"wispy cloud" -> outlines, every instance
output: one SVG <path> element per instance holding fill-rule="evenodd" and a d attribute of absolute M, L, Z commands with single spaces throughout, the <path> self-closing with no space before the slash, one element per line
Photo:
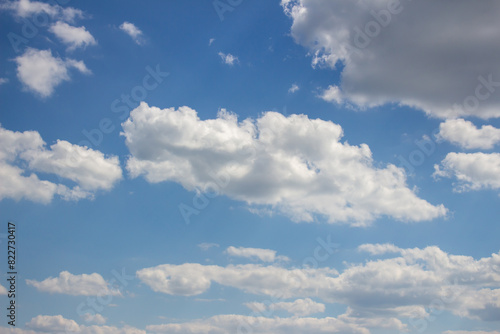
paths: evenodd
<path fill-rule="evenodd" d="M 138 45 L 142 45 L 145 41 L 143 33 L 139 28 L 132 23 L 126 21 L 121 24 L 119 28 L 130 36 Z"/>
<path fill-rule="evenodd" d="M 248 258 L 254 260 L 259 260 L 264 262 L 285 261 L 290 261 L 286 256 L 276 256 L 277 251 L 268 249 L 252 248 L 239 247 L 229 246 L 225 251 L 225 253 L 231 256 L 235 257 L 239 257 Z"/>
<path fill-rule="evenodd" d="M 226 54 L 222 52 L 219 52 L 218 54 L 221 58 L 224 63 L 230 66 L 232 66 L 235 64 L 239 63 L 239 61 L 238 57 L 234 56 L 231 54 L 230 53 Z"/>
<path fill-rule="evenodd" d="M 197 245 L 201 250 L 206 251 L 210 249 L 211 248 L 218 248 L 219 246 L 219 244 L 215 243 L 201 243 Z"/>
<path fill-rule="evenodd" d="M 288 92 L 291 94 L 295 93 L 296 92 L 300 89 L 298 85 L 296 84 L 291 84 L 293 85 L 289 88 Z"/>

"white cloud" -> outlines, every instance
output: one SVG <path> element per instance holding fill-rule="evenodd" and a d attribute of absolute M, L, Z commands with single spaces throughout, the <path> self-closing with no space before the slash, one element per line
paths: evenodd
<path fill-rule="evenodd" d="M 42 281 L 30 280 L 26 280 L 26 284 L 33 286 L 38 290 L 42 292 L 65 294 L 77 296 L 88 296 L 121 295 L 120 291 L 112 288 L 104 279 L 102 276 L 97 273 L 88 274 L 74 275 L 66 271 L 62 271 L 59 276 L 54 278 L 50 277 Z"/>
<path fill-rule="evenodd" d="M 306 269 L 302 270 L 296 269 L 289 270 L 274 265 L 264 266 L 254 264 L 240 265 L 232 265 L 225 267 L 212 265 L 206 266 L 194 263 L 186 263 L 181 265 L 174 265 L 166 264 L 155 267 L 142 269 L 137 272 L 137 277 L 155 291 L 168 294 L 189 296 L 198 295 L 208 290 L 212 281 L 222 285 L 235 287 L 254 294 L 282 294 L 283 298 L 306 296 L 312 295 L 317 288 L 321 289 L 330 275 L 336 274 L 336 270 L 324 269 Z"/>
<path fill-rule="evenodd" d="M 349 319 L 343 320 L 331 317 L 325 318 L 282 318 L 276 317 L 272 318 L 235 315 L 220 315 L 205 319 L 182 323 L 175 323 L 159 325 L 150 325 L 145 328 L 152 333 L 185 334 L 201 334 L 210 333 L 219 334 L 242 333 L 269 334 L 267 333 L 280 334 L 326 333 L 365 334 L 370 334 L 369 330 L 355 323 L 349 323 Z M 399 323 L 396 329 L 404 329 L 404 326 Z"/>
<path fill-rule="evenodd" d="M 338 86 L 331 85 L 320 94 L 320 98 L 328 102 L 334 102 L 340 105 L 343 101 L 343 96 Z"/>
<path fill-rule="evenodd" d="M 6 78 L 0 78 L 0 85 L 2 85 L 9 82 L 10 81 Z"/>
<path fill-rule="evenodd" d="M 17 78 L 23 83 L 27 89 L 36 93 L 43 97 L 49 97 L 57 86 L 64 81 L 70 81 L 68 69 L 75 68 L 83 74 L 89 74 L 91 73 L 82 61 L 78 61 L 71 59 L 64 60 L 58 57 L 53 57 L 51 50 L 39 50 L 28 47 L 24 54 L 15 58 L 17 65 Z"/>
<path fill-rule="evenodd" d="M 288 93 L 292 94 L 296 92 L 300 89 L 298 85 L 296 84 L 291 84 L 293 85 L 289 88 Z"/>
<path fill-rule="evenodd" d="M 17 1 L 9 1 L 4 3 L 0 5 L 0 9 L 12 10 L 17 17 L 26 18 L 30 17 L 37 14 L 45 14 L 54 19 L 63 20 L 67 22 L 73 22 L 77 18 L 82 18 L 85 16 L 81 10 L 70 7 L 62 7 L 58 5 L 50 5 L 50 4 L 38 1 L 22 0 Z"/>
<path fill-rule="evenodd" d="M 211 46 L 215 40 L 215 38 L 210 38 L 209 43 L 208 45 Z"/>
<path fill-rule="evenodd" d="M 2 182 L 0 185 L 0 200 L 6 198 L 12 198 L 19 201 L 22 198 L 36 202 L 49 203 L 55 194 L 66 195 L 64 194 L 71 195 L 66 188 L 48 181 L 40 180 L 36 174 L 32 174 L 28 176 L 23 176 L 23 170 L 17 167 L 2 162 L 0 165 L 0 179 Z M 76 196 L 80 193 L 74 189 L 75 191 L 74 195 Z"/>
<path fill-rule="evenodd" d="M 38 315 L 25 324 L 27 329 L 15 328 L 10 328 L 0 327 L 0 332 L 7 334 L 35 334 L 58 333 L 90 334 L 146 334 L 146 331 L 129 326 L 125 326 L 120 328 L 113 326 L 90 325 L 90 326 L 80 325 L 73 320 L 67 319 L 60 315 L 51 316 L 49 315 Z"/>
<path fill-rule="evenodd" d="M 67 331 L 72 332 L 77 332 L 81 327 L 73 320 L 66 319 L 60 315 L 54 316 L 49 316 L 39 315 L 26 324 L 26 327 L 40 332 L 59 333 L 59 332 L 66 333 Z"/>
<path fill-rule="evenodd" d="M 86 313 L 81 317 L 83 318 L 85 322 L 92 322 L 101 325 L 106 323 L 107 318 L 104 317 L 100 314 L 96 313 L 94 314 Z"/>
<path fill-rule="evenodd" d="M 80 185 L 83 189 L 90 190 L 100 189 L 109 190 L 113 187 L 114 183 L 121 178 L 121 171 L 117 157 L 106 158 L 101 152 L 84 147 L 72 144 L 66 141 L 58 140 L 56 143 L 50 146 L 50 150 L 32 150 L 24 152 L 21 155 L 24 160 L 28 161 L 30 168 L 43 172 L 56 174 L 62 177 L 73 181 Z"/>
<path fill-rule="evenodd" d="M 399 103 L 424 110 L 428 114 L 444 118 L 465 115 L 473 115 L 484 118 L 500 117 L 500 69 L 498 65 L 500 30 L 500 7 L 496 0 L 485 0 L 479 5 L 468 0 L 450 0 L 440 1 L 439 5 L 431 1 L 396 1 L 388 0 L 366 1 L 360 6 L 360 1 L 344 0 L 282 0 L 284 12 L 292 18 L 291 34 L 296 42 L 306 48 L 312 56 L 312 66 L 325 66 L 343 71 L 339 85 L 346 102 L 351 102 L 362 107 L 368 107 L 391 103 Z M 346 67 L 339 66 L 338 62 L 342 62 Z"/>
<path fill-rule="evenodd" d="M 197 245 L 201 250 L 205 251 L 209 250 L 209 249 L 214 247 L 218 248 L 219 246 L 219 244 L 215 243 L 201 243 Z"/>
<path fill-rule="evenodd" d="M 298 299 L 292 302 L 280 302 L 267 304 L 265 303 L 258 303 L 254 302 L 250 303 L 246 303 L 245 306 L 249 307 L 252 311 L 260 313 L 267 315 L 269 313 L 272 315 L 274 311 L 280 310 L 284 310 L 296 316 L 300 316 L 302 317 L 317 313 L 323 313 L 325 310 L 325 304 L 315 302 L 309 298 L 303 299 Z"/>
<path fill-rule="evenodd" d="M 67 200 L 76 200 L 82 198 L 93 198 L 95 192 L 99 190 L 110 190 L 116 182 L 122 178 L 122 173 L 118 158 L 114 156 L 107 157 L 101 152 L 59 140 L 48 149 L 37 131 L 14 132 L 0 127 L 0 141 L 2 145 L 0 149 L 0 199 L 11 198 L 18 200 L 23 198 L 37 202 L 49 203 L 56 194 Z M 39 179 L 35 171 L 53 174 L 76 183 L 73 188 L 69 188 L 65 185 Z M 20 160 L 25 162 L 19 166 L 15 164 Z"/>
<path fill-rule="evenodd" d="M 53 33 L 64 43 L 68 45 L 68 51 L 74 50 L 79 47 L 84 48 L 89 45 L 93 45 L 97 44 L 97 43 L 93 36 L 88 32 L 84 26 L 78 27 L 71 26 L 64 22 L 58 21 L 48 29 Z"/>
<path fill-rule="evenodd" d="M 257 259 L 264 262 L 273 262 L 278 260 L 283 261 L 288 261 L 289 259 L 285 256 L 276 256 L 276 251 L 274 250 L 266 249 L 252 248 L 238 247 L 230 246 L 225 251 L 228 255 L 238 257 L 242 257 L 251 259 L 255 260 Z"/>
<path fill-rule="evenodd" d="M 426 309 L 438 300 L 442 308 L 451 312 L 457 316 L 483 320 L 500 320 L 500 274 L 498 270 L 500 263 L 500 252 L 479 260 L 466 256 L 448 254 L 434 246 L 423 248 L 399 249 L 398 254 L 386 259 L 370 260 L 363 264 L 350 264 L 340 274 L 334 268 L 302 269 L 255 265 L 231 265 L 226 267 L 188 263 L 177 265 L 166 264 L 137 271 L 138 278 L 155 291 L 175 295 L 193 296 L 206 292 L 214 281 L 220 285 L 236 288 L 250 294 L 265 295 L 273 298 L 272 303 L 277 304 L 289 298 L 319 298 L 328 303 L 338 303 L 348 306 L 350 310 L 346 316 L 365 321 L 381 318 L 419 318 L 427 316 Z M 263 309 L 261 304 L 250 304 L 257 311 Z M 291 305 L 280 304 L 283 308 Z"/>
<path fill-rule="evenodd" d="M 196 112 L 188 107 L 161 109 L 142 103 L 122 125 L 131 156 L 127 162 L 127 168 L 132 178 L 142 175 L 151 183 L 166 181 L 178 182 L 187 190 L 213 191 L 215 185 L 220 194 L 289 216 L 295 221 L 313 221 L 319 217 L 326 218 L 330 222 L 348 222 L 358 225 L 365 225 L 381 215 L 405 221 L 419 221 L 432 219 L 447 214 L 443 205 L 435 206 L 421 199 L 407 187 L 405 173 L 402 169 L 390 164 L 383 168 L 376 168 L 368 145 L 353 146 L 341 141 L 343 130 L 339 125 L 318 119 L 313 120 L 304 115 L 292 115 L 287 117 L 275 112 L 267 112 L 255 120 L 247 119 L 239 123 L 236 115 L 221 110 L 216 119 L 200 120 Z"/>
<path fill-rule="evenodd" d="M 435 171 L 433 175 L 437 177 L 457 178 L 458 183 L 454 185 L 454 190 L 458 192 L 473 190 L 488 189 L 500 189 L 500 153 L 456 153 L 452 152 L 447 155 L 440 165 L 435 165 Z"/>
<path fill-rule="evenodd" d="M 364 244 L 358 247 L 359 252 L 360 251 L 368 252 L 372 255 L 379 255 L 389 253 L 396 253 L 401 251 L 401 249 L 392 244 Z"/>
<path fill-rule="evenodd" d="M 138 45 L 142 45 L 144 42 L 143 32 L 137 27 L 132 23 L 126 21 L 121 24 L 119 28 L 130 36 Z"/>
<path fill-rule="evenodd" d="M 440 130 L 438 135 L 440 139 L 446 140 L 465 149 L 490 149 L 500 142 L 500 129 L 494 127 L 490 125 L 483 125 L 479 130 L 472 122 L 461 119 L 454 119 L 452 120 L 448 120 L 440 124 Z"/>
<path fill-rule="evenodd" d="M 226 54 L 222 52 L 219 52 L 218 54 L 221 58 L 224 63 L 230 66 L 232 66 L 235 64 L 239 63 L 239 60 L 237 56 L 233 56 L 232 54 Z"/>

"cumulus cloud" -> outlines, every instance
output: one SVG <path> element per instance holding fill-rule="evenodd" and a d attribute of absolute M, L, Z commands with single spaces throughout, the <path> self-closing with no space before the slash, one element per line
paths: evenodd
<path fill-rule="evenodd" d="M 378 1 L 326 0 L 281 0 L 284 11 L 292 20 L 291 33 L 296 43 L 305 47 L 312 57 L 312 66 L 333 68 L 342 70 L 339 88 L 346 102 L 355 104 L 363 108 L 392 103 L 396 103 L 418 108 L 433 116 L 447 118 L 465 115 L 473 115 L 484 118 L 500 117 L 500 70 L 498 66 L 500 30 L 500 4 L 494 0 L 481 1 L 480 5 L 468 0 L 452 0 L 440 1 L 438 6 L 435 1 L 402 1 L 382 0 Z"/>
<path fill-rule="evenodd" d="M 339 87 L 334 85 L 330 85 L 327 89 L 323 90 L 323 92 L 318 96 L 324 100 L 328 102 L 334 102 L 337 104 L 341 104 L 343 101 L 342 93 L 339 88 Z"/>
<path fill-rule="evenodd" d="M 491 189 L 500 189 L 500 153 L 456 153 L 452 152 L 447 155 L 440 165 L 435 165 L 435 171 L 433 175 L 436 177 L 456 178 L 458 182 L 454 186 L 455 191 L 460 192 L 472 190 Z"/>
<path fill-rule="evenodd" d="M 63 59 L 53 56 L 51 50 L 40 50 L 29 48 L 22 55 L 15 58 L 17 65 L 17 78 L 23 83 L 27 90 L 34 92 L 43 97 L 49 97 L 54 91 L 55 87 L 63 82 L 70 80 L 69 69 L 74 68 L 85 75 L 91 73 L 82 61 L 78 61 L 71 59 Z"/>
<path fill-rule="evenodd" d="M 37 202 L 49 203 L 56 194 L 67 200 L 77 200 L 83 198 L 93 198 L 95 192 L 99 190 L 110 190 L 122 177 L 122 173 L 118 158 L 114 156 L 107 157 L 99 151 L 72 144 L 66 141 L 59 140 L 48 148 L 38 132 L 34 131 L 16 132 L 5 129 L 0 126 L 0 180 L 0 200 L 6 198 L 12 198 L 16 200 L 25 199 Z M 62 184 L 39 179 L 35 172 L 49 173 L 77 184 L 71 188 Z M 19 160 L 25 163 L 18 164 Z"/>
<path fill-rule="evenodd" d="M 100 325 L 105 324 L 107 319 L 100 314 L 96 313 L 94 314 L 86 313 L 81 317 L 83 318 L 85 322 L 92 322 Z"/>
<path fill-rule="evenodd" d="M 364 244 L 358 247 L 359 252 L 360 251 L 367 252 L 373 255 L 380 255 L 388 253 L 396 253 L 401 251 L 401 249 L 392 244 Z"/>
<path fill-rule="evenodd" d="M 282 318 L 276 317 L 272 318 L 235 315 L 220 315 L 205 319 L 182 323 L 175 323 L 147 326 L 146 329 L 154 333 L 167 333 L 172 334 L 176 333 L 189 334 L 215 333 L 219 334 L 242 333 L 251 332 L 257 334 L 265 334 L 269 333 L 280 334 L 325 333 L 367 334 L 371 332 L 357 323 L 351 322 L 347 319 L 339 319 L 331 317 L 325 318 Z M 405 328 L 401 323 L 397 323 L 394 328 L 399 329 Z"/>
<path fill-rule="evenodd" d="M 33 286 L 38 290 L 42 292 L 65 294 L 77 296 L 88 296 L 121 295 L 120 291 L 112 288 L 109 285 L 102 276 L 97 273 L 88 274 L 74 275 L 66 271 L 62 271 L 59 276 L 54 278 L 50 277 L 42 281 L 30 280 L 26 280 L 26 284 Z"/>
<path fill-rule="evenodd" d="M 84 26 L 78 27 L 71 26 L 64 22 L 58 21 L 48 29 L 53 33 L 64 43 L 68 45 L 68 51 L 76 50 L 74 49 L 79 48 L 84 48 L 89 45 L 93 45 L 97 44 L 97 43 L 93 36 L 88 32 Z"/>
<path fill-rule="evenodd" d="M 60 315 L 54 316 L 49 316 L 39 315 L 38 317 L 32 318 L 30 322 L 26 323 L 26 327 L 37 331 L 46 332 L 53 332 L 57 333 L 62 331 L 63 333 L 67 331 L 74 332 L 79 331 L 80 327 L 74 320 L 66 319 Z"/>
<path fill-rule="evenodd" d="M 62 315 L 38 315 L 25 324 L 26 329 L 8 327 L 11 328 L 0 327 L 0 332 L 7 334 L 37 334 L 56 333 L 95 334 L 146 334 L 146 331 L 129 326 L 125 326 L 120 328 L 113 326 L 92 325 L 90 326 L 80 325 L 73 320 L 64 318 Z"/>
<path fill-rule="evenodd" d="M 206 266 L 194 263 L 188 263 L 180 265 L 174 265 L 166 264 L 155 267 L 142 269 L 137 272 L 137 277 L 155 291 L 173 295 L 193 296 L 201 294 L 209 289 L 212 281 L 222 285 L 238 288 L 250 293 L 267 295 L 282 294 L 284 298 L 308 296 L 327 282 L 327 277 L 337 273 L 336 270 L 330 269 L 293 269 L 289 270 L 274 265 L 264 266 L 254 264 L 240 265 L 232 265 L 225 267 L 212 265 Z"/>
<path fill-rule="evenodd" d="M 490 149 L 500 142 L 500 129 L 494 127 L 490 125 L 483 125 L 479 130 L 472 122 L 462 119 L 451 119 L 453 120 L 448 120 L 440 124 L 438 137 L 443 140 L 446 140 L 465 149 Z"/>
<path fill-rule="evenodd" d="M 226 54 L 222 52 L 219 52 L 218 54 L 221 58 L 224 63 L 230 66 L 232 66 L 235 64 L 239 63 L 239 60 L 237 56 L 234 56 L 231 54 L 230 53 Z"/>
<path fill-rule="evenodd" d="M 136 44 L 141 45 L 144 43 L 144 39 L 143 32 L 136 26 L 132 23 L 126 21 L 121 24 L 119 28 L 126 33 L 134 40 Z"/>
<path fill-rule="evenodd" d="M 318 303 L 309 298 L 303 299 L 298 299 L 292 302 L 278 302 L 269 304 L 254 302 L 244 304 L 253 311 L 256 312 L 263 313 L 267 312 L 271 314 L 275 311 L 282 310 L 286 311 L 296 316 L 300 316 L 302 317 L 317 313 L 323 313 L 325 310 L 325 305 L 321 303 Z"/>
<path fill-rule="evenodd" d="M 447 254 L 434 245 L 421 249 L 393 249 L 396 254 L 391 258 L 371 260 L 361 264 L 350 264 L 340 273 L 332 268 L 285 268 L 272 265 L 268 266 L 256 265 L 231 265 L 227 267 L 189 263 L 178 265 L 165 264 L 137 271 L 138 278 L 155 291 L 168 294 L 189 296 L 202 294 L 210 288 L 212 282 L 239 289 L 247 293 L 270 296 L 275 304 L 282 302 L 290 303 L 282 299 L 297 298 L 318 298 L 328 303 L 339 303 L 349 307 L 348 317 L 364 321 L 379 318 L 419 318 L 427 316 L 426 308 L 438 299 L 443 308 L 458 316 L 484 320 L 500 320 L 500 274 L 498 270 L 500 263 L 500 253 L 477 260 L 468 256 Z M 381 245 L 363 245 L 364 249 L 379 249 Z M 281 309 L 293 309 L 292 304 L 280 304 Z M 258 303 L 250 305 L 256 310 L 263 309 Z"/>
<path fill-rule="evenodd" d="M 292 94 L 296 92 L 300 89 L 298 85 L 296 84 L 291 84 L 293 85 L 289 88 L 288 93 Z"/>
<path fill-rule="evenodd" d="M 9 10 L 13 11 L 14 15 L 21 18 L 27 18 L 39 14 L 45 14 L 54 19 L 62 20 L 68 22 L 73 22 L 75 19 L 84 17 L 84 13 L 80 10 L 72 7 L 62 7 L 58 5 L 52 5 L 48 3 L 38 1 L 22 0 L 16 1 L 8 1 L 0 5 L 0 9 Z"/>
<path fill-rule="evenodd" d="M 381 215 L 404 221 L 421 221 L 443 216 L 448 212 L 442 205 L 435 206 L 420 198 L 407 187 L 404 170 L 391 164 L 383 168 L 376 167 L 368 145 L 355 146 L 341 141 L 343 130 L 339 125 L 318 119 L 310 119 L 304 115 L 292 115 L 287 117 L 275 112 L 266 112 L 256 120 L 248 119 L 238 122 L 237 116 L 224 110 L 220 111 L 216 119 L 200 120 L 195 110 L 188 107 L 161 109 L 143 103 L 130 113 L 129 119 L 121 125 L 131 156 L 127 162 L 127 169 L 132 177 L 144 176 L 151 183 L 166 181 L 179 182 L 185 189 L 203 192 L 215 190 L 231 198 L 244 201 L 253 206 L 281 213 L 297 221 L 313 221 L 319 217 L 325 218 L 330 222 L 346 222 L 364 226 Z"/>
<path fill-rule="evenodd" d="M 281 261 L 288 261 L 289 259 L 285 256 L 276 256 L 277 251 L 268 249 L 237 247 L 231 246 L 226 249 L 226 253 L 231 256 L 248 258 L 254 260 L 259 260 L 265 262 L 273 262 L 278 260 Z"/>

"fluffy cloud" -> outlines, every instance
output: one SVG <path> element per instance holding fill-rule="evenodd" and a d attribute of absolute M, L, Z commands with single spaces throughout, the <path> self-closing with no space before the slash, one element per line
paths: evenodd
<path fill-rule="evenodd" d="M 329 87 L 322 92 L 319 96 L 324 100 L 328 102 L 334 102 L 338 104 L 340 104 L 343 102 L 343 98 L 342 93 L 339 88 L 338 86 L 330 85 Z"/>
<path fill-rule="evenodd" d="M 166 264 L 137 271 L 137 277 L 155 291 L 169 294 L 190 296 L 204 293 L 210 288 L 211 282 L 239 289 L 247 293 L 270 296 L 273 304 L 281 305 L 283 309 L 292 309 L 293 302 L 287 302 L 283 299 L 296 298 L 319 298 L 328 303 L 339 303 L 349 306 L 348 317 L 357 319 L 361 322 L 379 318 L 421 318 L 428 315 L 426 309 L 436 304 L 458 316 L 484 320 L 499 320 L 500 300 L 500 253 L 479 260 L 466 256 L 448 254 L 434 246 L 424 248 L 402 249 L 393 246 L 391 250 L 400 255 L 384 259 L 370 260 L 363 264 L 350 264 L 342 273 L 330 268 L 306 268 L 302 269 L 255 265 L 219 266 L 190 263 L 175 265 Z M 363 249 L 391 249 L 386 245 L 363 245 Z M 263 305 L 251 304 L 257 311 Z"/>
<path fill-rule="evenodd" d="M 82 11 L 78 9 L 71 7 L 62 7 L 58 5 L 53 5 L 43 2 L 38 1 L 22 0 L 16 1 L 8 1 L 0 5 L 0 9 L 4 9 L 13 11 L 15 16 L 22 18 L 27 18 L 34 15 L 41 14 L 45 14 L 54 19 L 62 20 L 68 22 L 73 22 L 77 18 L 82 18 L 84 15 Z"/>
<path fill-rule="evenodd" d="M 52 56 L 51 50 L 40 50 L 29 48 L 22 55 L 15 58 L 17 65 L 17 78 L 23 83 L 27 89 L 36 93 L 43 97 L 49 97 L 54 91 L 55 87 L 63 82 L 70 80 L 69 69 L 74 68 L 85 75 L 91 73 L 82 61 L 78 61 L 71 59 L 63 59 Z"/>
<path fill-rule="evenodd" d="M 254 302 L 244 304 L 252 310 L 252 311 L 262 313 L 267 312 L 271 313 L 278 310 L 284 310 L 296 316 L 301 316 L 301 317 L 316 313 L 323 313 L 325 310 L 325 304 L 315 302 L 309 298 L 304 299 L 298 299 L 292 302 L 280 302 L 267 304 Z"/>
<path fill-rule="evenodd" d="M 289 259 L 285 256 L 276 256 L 276 250 L 265 249 L 253 248 L 237 247 L 231 246 L 226 249 L 226 253 L 231 256 L 242 257 L 251 259 L 255 260 L 257 259 L 264 262 L 273 262 L 277 260 L 282 261 L 288 261 Z"/>
<path fill-rule="evenodd" d="M 46 332 L 53 332 L 57 333 L 60 332 L 64 333 L 68 331 L 75 332 L 79 330 L 79 325 L 73 320 L 66 319 L 60 315 L 54 316 L 47 316 L 39 315 L 26 324 L 26 327 L 37 331 Z"/>
<path fill-rule="evenodd" d="M 226 54 L 222 52 L 219 52 L 218 54 L 221 58 L 224 63 L 230 66 L 232 66 L 235 64 L 239 63 L 239 60 L 237 56 L 233 56 L 232 54 Z"/>
<path fill-rule="evenodd" d="M 438 5 L 433 1 L 380 0 L 376 1 L 328 0 L 282 0 L 282 5 L 286 14 L 292 18 L 291 34 L 296 42 L 308 49 L 313 59 L 313 66 L 325 66 L 342 69 L 340 87 L 341 95 L 349 102 L 365 108 L 390 103 L 399 103 L 424 110 L 428 114 L 439 117 L 453 117 L 463 115 L 475 115 L 483 118 L 500 117 L 500 70 L 498 66 L 500 30 L 500 4 L 494 0 L 481 1 L 480 5 L 468 0 L 452 0 L 440 1 Z"/>
<path fill-rule="evenodd" d="M 191 322 L 181 323 L 175 323 L 159 325 L 150 325 L 145 328 L 152 333 L 165 333 L 172 334 L 176 333 L 189 334 L 199 334 L 210 333 L 219 334 L 242 333 L 269 334 L 267 333 L 280 334 L 324 333 L 368 334 L 369 330 L 355 323 L 335 318 L 331 317 L 325 318 L 281 318 L 277 317 L 273 318 L 245 316 L 239 315 L 219 315 L 203 320 L 196 320 Z M 399 322 L 395 328 L 400 329 L 405 329 Z"/>
<path fill-rule="evenodd" d="M 18 200 L 23 198 L 37 202 L 49 203 L 56 194 L 67 200 L 75 200 L 83 198 L 93 198 L 95 192 L 99 190 L 110 190 L 117 181 L 121 179 L 122 173 L 118 158 L 113 156 L 108 158 L 101 152 L 59 140 L 48 149 L 37 131 L 14 132 L 0 127 L 0 141 L 2 145 L 0 149 L 0 200 L 4 198 L 11 198 Z M 33 171 L 54 174 L 59 177 L 75 182 L 75 186 L 71 189 L 65 185 L 39 179 Z M 16 164 L 19 160 L 24 161 L 20 168 Z"/>
<path fill-rule="evenodd" d="M 126 22 L 126 21 L 121 24 L 119 28 L 126 33 L 139 45 L 143 44 L 144 42 L 143 32 L 137 27 L 132 23 Z"/>
<path fill-rule="evenodd" d="M 500 142 L 500 129 L 494 127 L 490 125 L 483 125 L 479 130 L 472 122 L 462 119 L 455 119 L 451 120 L 448 120 L 440 124 L 439 130 L 440 130 L 438 135 L 440 139 L 445 140 L 466 149 L 490 149 Z"/>
<path fill-rule="evenodd" d="M 86 313 L 81 317 L 87 322 L 91 322 L 102 325 L 102 324 L 106 323 L 106 318 L 100 314 L 96 313 L 94 314 Z"/>
<path fill-rule="evenodd" d="M 249 204 L 284 214 L 296 221 L 314 221 L 317 216 L 324 217 L 330 222 L 348 222 L 359 225 L 365 225 L 381 215 L 405 221 L 422 221 L 444 216 L 447 210 L 441 205 L 435 206 L 421 199 L 407 187 L 404 171 L 391 164 L 383 168 L 375 167 L 369 147 L 365 144 L 354 146 L 342 141 L 343 131 L 339 125 L 318 119 L 313 120 L 304 115 L 292 115 L 287 117 L 275 112 L 266 112 L 257 120 L 247 119 L 239 123 L 236 115 L 221 110 L 216 119 L 200 120 L 196 112 L 188 107 L 161 109 L 143 103 L 131 112 L 130 118 L 122 124 L 124 136 L 131 155 L 127 162 L 127 169 L 132 177 L 144 176 L 148 182 L 174 181 L 180 183 L 185 189 L 203 192 L 216 190 L 220 193 Z"/>
<path fill-rule="evenodd" d="M 96 273 L 90 274 L 74 275 L 66 271 L 59 273 L 59 277 L 52 278 L 51 277 L 39 282 L 35 280 L 26 280 L 26 284 L 33 286 L 38 290 L 42 292 L 66 294 L 70 295 L 79 296 L 77 295 L 86 296 L 121 295 L 120 291 L 110 287 L 108 283 L 104 280 L 102 276 Z"/>
<path fill-rule="evenodd" d="M 93 45 L 97 44 L 97 43 L 93 36 L 87 31 L 85 27 L 77 27 L 71 26 L 64 22 L 58 21 L 48 29 L 53 33 L 64 43 L 68 45 L 68 51 L 74 50 L 79 47 L 84 48 L 89 45 Z"/>
<path fill-rule="evenodd" d="M 392 244 L 364 244 L 358 247 L 359 252 L 360 251 L 367 252 L 373 255 L 380 255 L 388 253 L 397 253 L 401 251 L 402 250 L 398 247 L 397 247 Z"/>
<path fill-rule="evenodd" d="M 454 186 L 454 190 L 458 192 L 473 190 L 488 189 L 500 189 L 500 153 L 493 153 L 489 154 L 483 153 L 456 153 L 452 152 L 447 155 L 440 165 L 435 165 L 434 177 L 442 177 L 455 178 L 459 181 Z"/>
<path fill-rule="evenodd" d="M 206 266 L 194 263 L 187 263 L 180 265 L 174 265 L 166 264 L 137 271 L 137 277 L 155 291 L 168 294 L 189 296 L 198 295 L 208 290 L 212 281 L 222 285 L 229 286 L 244 290 L 249 293 L 267 295 L 279 295 L 285 298 L 312 296 L 318 288 L 324 287 L 329 282 L 328 277 L 337 273 L 334 269 L 303 269 L 287 269 L 273 265 L 269 266 L 264 266 L 252 264 L 242 265 L 232 265 L 225 267 L 212 265 Z"/>
<path fill-rule="evenodd" d="M 67 319 L 60 315 L 53 316 L 45 315 L 38 315 L 25 324 L 28 329 L 13 328 L 9 326 L 11 328 L 0 327 L 0 331 L 5 334 L 35 334 L 58 333 L 90 334 L 146 334 L 146 331 L 137 329 L 133 327 L 127 326 L 120 328 L 112 326 L 102 326 L 94 325 L 90 326 L 80 325 L 73 320 Z"/>

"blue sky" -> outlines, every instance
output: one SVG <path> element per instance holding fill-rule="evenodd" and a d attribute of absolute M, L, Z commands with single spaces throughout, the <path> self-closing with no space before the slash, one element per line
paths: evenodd
<path fill-rule="evenodd" d="M 17 223 L 17 315 L 15 328 L 2 319 L 2 333 L 373 333 L 498 334 L 500 307 L 499 199 L 500 179 L 500 135 L 499 4 L 492 0 L 475 3 L 466 0 L 441 2 L 317 0 L 249 1 L 115 1 L 1 1 L 0 134 L 0 242 L 6 245 L 7 221 Z M 5 307 L 10 301 L 6 278 L 0 282 L 0 299 Z M 6 277 L 7 253 L 0 257 L 1 273 Z"/>

